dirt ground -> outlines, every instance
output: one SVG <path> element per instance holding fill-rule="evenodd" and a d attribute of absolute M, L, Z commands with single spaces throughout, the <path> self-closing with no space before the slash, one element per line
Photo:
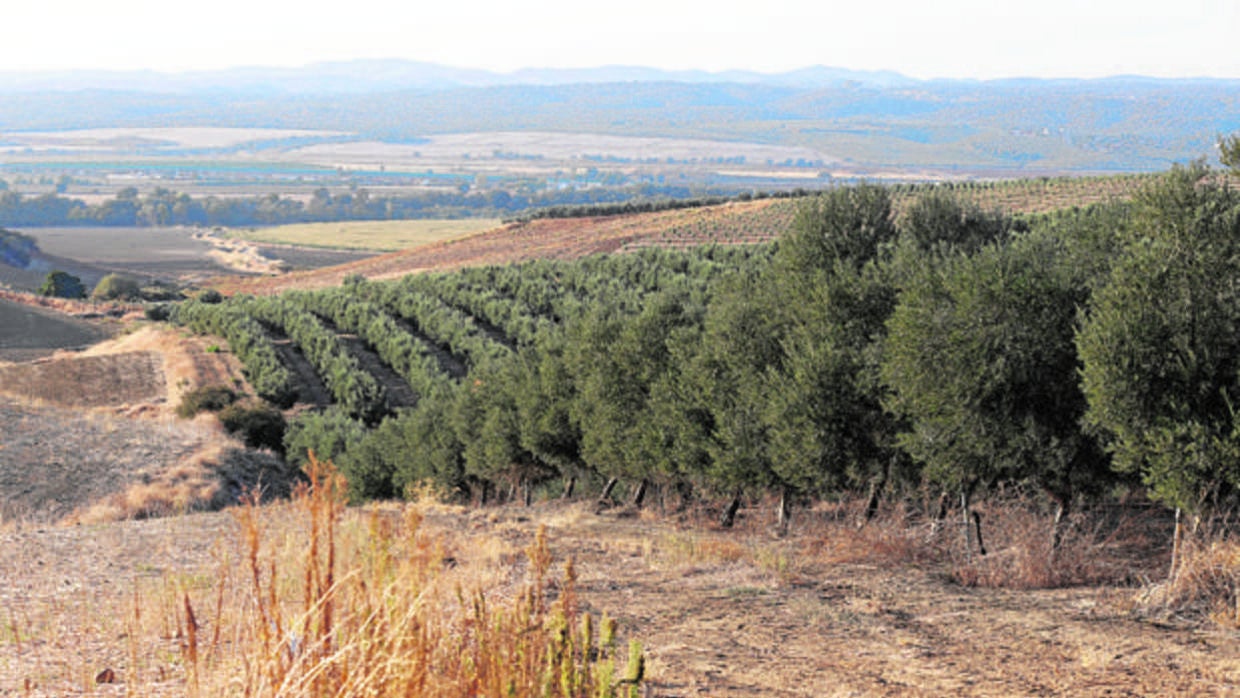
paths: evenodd
<path fill-rule="evenodd" d="M 558 565 L 571 555 L 579 574 L 578 591 L 586 609 L 618 618 L 622 636 L 641 640 L 649 662 L 644 696 L 1223 696 L 1240 692 L 1240 634 L 1208 625 L 1149 622 L 1132 612 L 1136 588 L 1097 586 L 1040 591 L 967 588 L 950 581 L 940 564 L 894 565 L 862 561 L 841 563 L 817 553 L 830 527 L 773 538 L 760 511 L 737 531 L 725 531 L 646 516 L 596 514 L 589 505 L 552 502 L 525 508 L 474 509 L 435 514 L 427 521 L 448 536 L 468 566 L 470 551 L 500 544 L 515 565 L 539 525 L 546 525 Z M 23 643 L 0 631 L 0 695 L 30 695 L 179 694 L 175 654 L 169 653 L 168 672 L 136 681 L 126 676 L 126 641 L 107 636 L 118 631 L 104 609 L 125 603 L 140 580 L 203 578 L 216 562 L 220 542 L 236 536 L 235 522 L 224 512 L 90 527 L 44 528 L 13 526 L 0 536 L 0 608 L 15 623 L 30 628 Z M 90 678 L 105 667 L 117 671 L 121 684 L 97 687 Z"/>

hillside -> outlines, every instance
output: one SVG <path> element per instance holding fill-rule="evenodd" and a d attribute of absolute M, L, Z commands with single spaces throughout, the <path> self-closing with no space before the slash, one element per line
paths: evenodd
<path fill-rule="evenodd" d="M 753 200 L 648 213 L 587 217 L 540 219 L 510 224 L 465 238 L 372 257 L 348 264 L 273 277 L 216 279 L 212 285 L 229 294 L 238 293 L 274 294 L 285 290 L 336 287 L 349 275 L 360 275 L 372 280 L 389 279 L 425 271 L 445 271 L 474 266 L 511 264 L 536 259 L 575 259 L 593 254 L 630 251 L 648 247 L 678 248 L 712 244 L 724 245 L 769 242 L 784 234 L 791 225 L 798 205 L 797 198 Z M 969 183 L 949 187 L 957 199 L 991 210 L 1017 214 L 1034 214 L 1128 198 L 1150 178 L 1141 174 L 1105 177 L 1038 179 Z M 894 188 L 893 198 L 897 212 L 910 205 L 927 187 L 906 186 Z"/>
<path fill-rule="evenodd" d="M 171 313 L 229 335 L 231 346 L 165 326 L 147 326 L 82 352 L 0 369 L 0 386 L 49 400 L 7 396 L 0 403 L 0 549 L 0 600 L 10 619 L 0 638 L 0 695 L 225 695 L 269 680 L 265 668 L 289 669 L 294 682 L 324 675 L 309 666 L 361 647 L 367 669 L 441 660 L 470 670 L 482 665 L 471 652 L 416 653 L 368 634 L 375 628 L 479 628 L 514 600 L 615 618 L 620 645 L 637 640 L 646 662 L 640 696 L 1228 695 L 1240 681 L 1235 540 L 1184 547 L 1179 576 L 1163 581 L 1172 563 L 1172 510 L 1150 505 L 1139 488 L 1116 483 L 1106 498 L 1073 509 L 1057 545 L 1051 544 L 1049 503 L 1014 477 L 974 501 L 972 511 L 950 510 L 923 476 L 904 472 L 874 513 L 861 497 L 883 485 L 852 479 L 798 498 L 788 523 L 788 485 L 754 484 L 734 521 L 722 515 L 748 464 L 730 459 L 785 415 L 810 415 L 817 404 L 804 400 L 779 413 L 727 399 L 725 370 L 770 335 L 793 361 L 830 344 L 769 333 L 766 319 L 804 310 L 742 286 L 731 291 L 754 311 L 697 315 L 706 332 L 689 334 L 685 298 L 725 298 L 709 285 L 770 259 L 770 246 L 653 249 L 770 240 L 785 232 L 798 202 L 779 199 L 637 215 L 537 220 L 317 273 L 221 282 L 228 290 L 264 293 L 339 283 L 348 273 L 378 277 L 496 263 L 453 275 L 412 274 L 399 284 L 352 283 L 334 293 L 180 303 Z M 228 442 L 209 420 L 186 422 L 162 418 L 185 390 L 200 384 L 243 385 L 236 359 L 244 357 L 255 385 L 283 364 L 341 410 L 302 412 L 302 425 L 330 419 L 344 475 L 379 481 L 390 458 L 392 494 L 410 497 L 342 510 L 332 568 L 321 568 L 325 500 L 98 525 L 47 525 L 139 518 L 230 504 L 249 485 L 289 482 L 287 466 Z M 1136 179 L 1086 183 L 1049 181 L 960 190 L 985 206 L 1030 212 L 1125 196 Z M 658 453 L 630 451 L 633 467 L 593 458 L 644 448 L 685 446 L 705 413 L 740 437 L 709 453 L 722 459 L 710 471 L 649 470 Z M 773 398 L 828 393 L 862 372 L 850 363 L 806 391 L 775 369 L 751 376 Z M 549 353 L 535 362 L 528 337 L 574 319 L 587 317 L 562 363 Z M 1027 313 L 1030 328 L 1078 322 L 1077 305 L 1026 284 L 1031 305 L 1050 297 L 1054 313 Z M 562 480 L 579 481 L 578 501 L 560 499 L 563 488 L 517 447 L 555 456 Z M 699 380 L 670 390 L 650 380 L 652 360 Z M 547 415 L 532 446 L 514 431 L 531 406 Z M 416 405 L 368 390 L 367 377 L 416 391 Z M 581 411 L 551 404 L 567 394 L 587 409 L 595 394 L 617 402 L 617 409 Z M 430 623 L 389 622 L 377 613 L 405 609 L 430 611 Z M 521 622 L 526 634 L 580 627 L 564 618 Z M 632 416 L 655 417 L 667 438 L 647 439 L 633 428 Z M 1061 250 L 1095 230 L 1065 225 L 1053 230 Z M 952 355 L 929 356 L 930 383 L 941 384 Z M 315 644 L 312 626 L 330 616 L 332 650 Z M 573 264 L 504 264 L 534 258 L 566 259 L 619 250 Z M 979 331 L 984 312 L 963 312 L 967 337 Z M 1100 210 L 1067 213 L 1057 220 L 1081 226 Z M 401 410 L 378 426 L 368 403 Z M 1072 339 L 1028 341 L 1037 356 Z M 605 477 L 619 473 L 622 489 L 598 498 Z M 614 303 L 612 313 L 587 312 L 586 301 Z M 628 373 L 645 382 L 633 389 L 610 378 Z M 468 463 L 475 481 L 449 489 Z M 1012 256 L 1012 268 L 1028 270 L 1038 259 Z M 799 455 L 790 448 L 775 463 L 785 468 Z M 699 353 L 711 363 L 670 364 Z M 536 558 L 543 529 L 551 551 Z M 849 438 L 864 431 L 845 416 Z M 585 429 L 600 448 L 585 452 Z M 496 653 L 495 665 L 521 662 Z"/>
<path fill-rule="evenodd" d="M 222 506 L 234 503 L 243 491 L 261 482 L 272 494 L 287 493 L 291 472 L 274 455 L 248 449 L 208 421 L 177 421 L 171 414 L 185 392 L 199 386 L 242 383 L 240 367 L 230 355 L 205 351 L 206 341 L 148 327 L 93 345 L 81 352 L 63 351 L 32 361 L 0 363 L 0 515 L 0 521 L 21 520 L 44 523 L 125 519 Z M 41 326 L 58 321 L 45 311 L 37 316 Z"/>
<path fill-rule="evenodd" d="M 270 294 L 293 288 L 319 288 L 339 285 L 345 277 L 358 274 L 370 279 L 387 279 L 424 271 L 444 271 L 466 267 L 516 263 L 533 259 L 575 259 L 593 254 L 613 252 L 645 246 L 667 245 L 669 241 L 689 244 L 755 242 L 767 241 L 776 238 L 791 220 L 792 209 L 788 202 L 772 200 L 729 204 L 718 207 L 590 218 L 544 219 L 505 225 L 497 229 L 464 238 L 383 255 L 340 266 L 276 277 L 218 280 L 213 285 L 224 292 Z"/>

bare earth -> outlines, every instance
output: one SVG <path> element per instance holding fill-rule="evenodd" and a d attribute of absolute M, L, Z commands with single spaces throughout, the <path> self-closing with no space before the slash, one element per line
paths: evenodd
<path fill-rule="evenodd" d="M 1136 589 L 1096 587 L 1046 591 L 1011 591 L 964 588 L 947 580 L 939 568 L 832 562 L 814 553 L 828 528 L 776 540 L 764 531 L 765 514 L 757 512 L 743 529 L 729 532 L 636 516 L 599 515 L 583 504 L 545 503 L 532 508 L 476 509 L 433 514 L 428 523 L 450 535 L 454 547 L 466 552 L 499 542 L 514 560 L 539 524 L 546 524 L 556 559 L 575 558 L 581 599 L 589 610 L 618 618 L 622 636 L 642 640 L 648 656 L 648 696 L 1225 696 L 1240 690 L 1240 638 L 1237 633 L 1205 627 L 1161 625 L 1139 620 L 1128 610 Z M 139 640 L 168 655 L 167 666 L 146 677 L 127 676 L 127 641 L 116 637 L 120 623 L 99 608 L 124 608 L 137 583 L 208 578 L 222 546 L 237 533 L 229 515 L 217 513 L 92 527 L 34 529 L 23 526 L 0 535 L 0 609 L 32 627 L 24 643 L 0 638 L 0 695 L 19 695 L 30 678 L 30 695 L 137 694 L 178 695 L 183 688 L 171 642 L 156 636 Z M 96 687 L 89 678 L 106 667 L 115 670 L 122 683 Z M 50 607 L 65 611 L 54 621 L 39 614 Z"/>

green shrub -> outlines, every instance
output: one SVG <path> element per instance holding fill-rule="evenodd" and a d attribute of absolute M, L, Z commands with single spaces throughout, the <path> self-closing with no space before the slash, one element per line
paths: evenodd
<path fill-rule="evenodd" d="M 249 448 L 267 448 L 282 455 L 284 451 L 283 441 L 287 425 L 282 413 L 272 406 L 262 403 L 234 403 L 219 413 L 219 418 L 224 427 L 232 434 L 241 438 Z"/>
<path fill-rule="evenodd" d="M 95 300 L 135 300 L 141 297 L 141 288 L 139 283 L 133 279 L 113 273 L 105 276 L 99 281 L 91 295 Z"/>
<path fill-rule="evenodd" d="M 54 270 L 48 273 L 39 291 L 40 295 L 54 297 L 75 299 L 84 298 L 86 294 L 85 288 L 80 278 L 60 270 Z"/>
<path fill-rule="evenodd" d="M 168 304 L 164 303 L 160 303 L 146 306 L 144 313 L 148 320 L 159 322 L 163 322 L 168 320 L 171 314 L 171 310 Z"/>
<path fill-rule="evenodd" d="M 230 388 L 220 385 L 211 385 L 201 387 L 186 393 L 177 409 L 178 416 L 185 418 L 190 418 L 203 411 L 218 412 L 234 404 L 238 398 L 238 394 Z"/>
<path fill-rule="evenodd" d="M 221 303 L 224 299 L 222 294 L 218 290 L 212 289 L 208 289 L 197 295 L 197 300 L 202 303 L 213 304 Z"/>

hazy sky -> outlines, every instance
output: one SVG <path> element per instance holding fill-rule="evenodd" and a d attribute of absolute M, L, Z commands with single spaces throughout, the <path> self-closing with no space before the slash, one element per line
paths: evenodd
<path fill-rule="evenodd" d="M 819 64 L 860 69 L 893 69 L 917 77 L 1094 77 L 1130 73 L 1160 76 L 1215 76 L 1240 78 L 1240 50 L 1234 40 L 1240 29 L 1240 0 L 863 0 L 781 0 L 689 2 L 674 0 L 628 0 L 624 2 L 487 0 L 359 0 L 327 2 L 300 0 L 215 0 L 193 3 L 156 0 L 26 0 L 5 6 L 4 36 L 0 43 L 0 72 L 84 68 L 182 71 L 254 65 L 285 66 L 357 58 L 402 58 L 503 71 L 526 67 L 589 67 L 620 64 L 682 69 L 779 71 Z"/>

